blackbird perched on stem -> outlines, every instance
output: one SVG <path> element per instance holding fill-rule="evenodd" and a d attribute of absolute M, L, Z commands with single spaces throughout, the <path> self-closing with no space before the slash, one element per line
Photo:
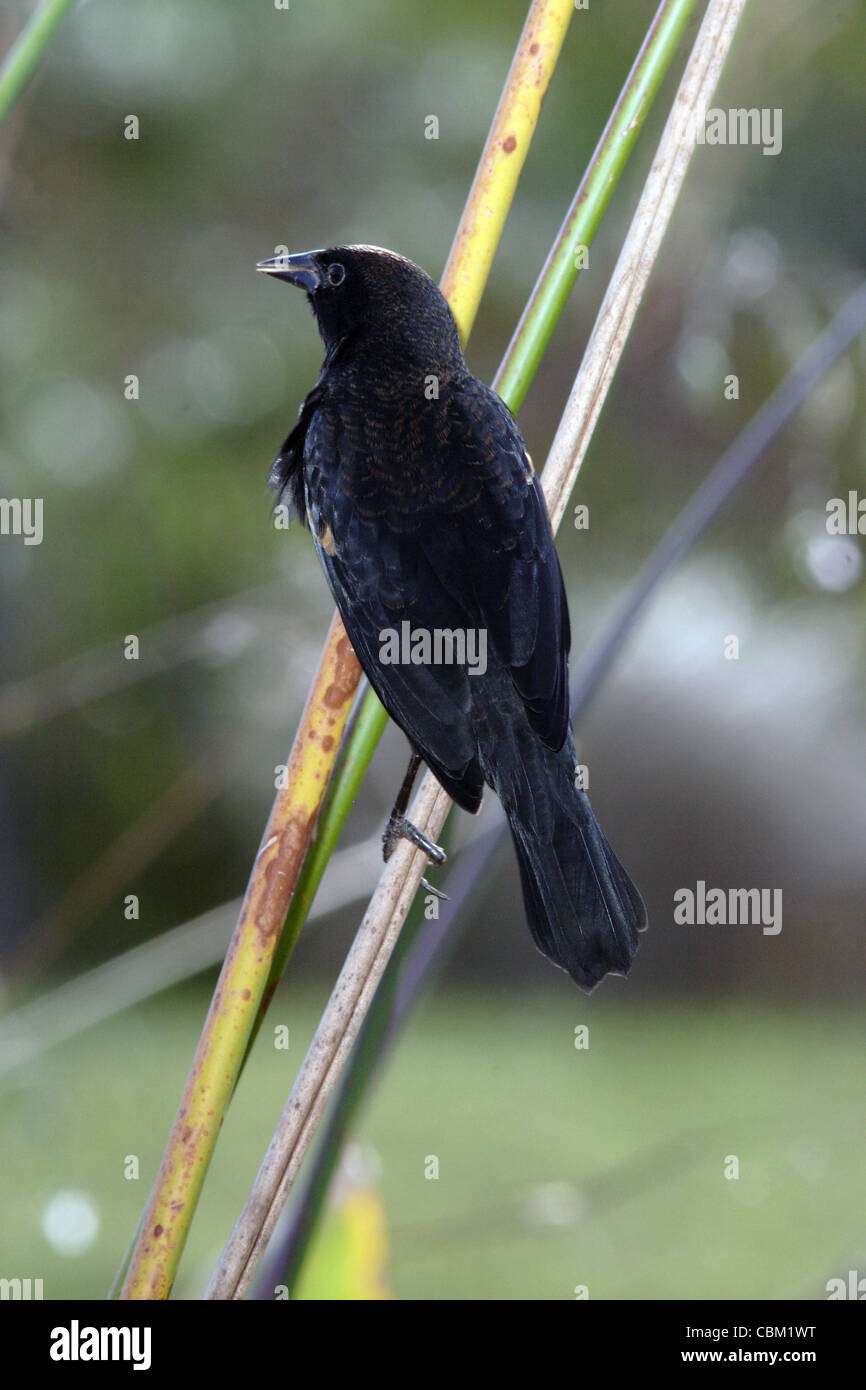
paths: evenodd
<path fill-rule="evenodd" d="M 646 920 L 643 901 L 609 845 L 576 778 L 576 754 L 569 720 L 568 659 L 570 632 L 565 591 L 543 494 L 517 425 L 501 398 L 467 370 L 451 309 L 433 280 L 409 260 L 377 247 L 346 246 L 275 258 L 257 268 L 305 290 L 326 349 L 324 365 L 272 467 L 269 481 L 309 529 L 340 614 L 363 669 L 386 709 L 407 736 L 415 755 L 390 831 L 412 838 L 434 858 L 444 857 L 402 817 L 419 759 L 423 759 L 456 803 L 472 813 L 478 810 L 485 782 L 499 795 L 513 835 L 529 925 L 538 948 L 588 990 L 608 972 L 627 973 Z"/>

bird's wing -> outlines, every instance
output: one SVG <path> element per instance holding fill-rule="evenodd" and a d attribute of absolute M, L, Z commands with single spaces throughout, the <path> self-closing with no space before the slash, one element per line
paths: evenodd
<path fill-rule="evenodd" d="M 303 525 L 307 525 L 304 497 L 304 488 L 302 466 L 307 432 L 323 394 L 323 372 L 319 379 L 302 403 L 297 422 L 281 446 L 271 466 L 268 479 L 270 485 L 275 490 L 277 499 L 275 505 L 289 506 Z"/>
<path fill-rule="evenodd" d="M 470 606 L 487 628 L 488 638 L 511 675 L 533 726 L 546 745 L 557 751 L 564 743 L 569 725 L 568 660 L 570 633 L 567 600 L 544 497 L 516 423 L 504 403 L 491 389 L 472 378 L 452 403 L 453 433 L 462 468 L 466 468 L 467 492 L 451 509 L 451 527 L 424 530 L 420 539 L 446 583 L 449 575 L 470 576 L 473 591 Z M 450 558 L 442 554 L 445 545 L 451 549 Z"/>
<path fill-rule="evenodd" d="M 368 491 L 360 500 L 349 486 L 334 485 L 341 454 L 339 429 L 317 412 L 308 428 L 304 459 L 307 518 L 323 568 L 359 661 L 383 704 L 451 796 L 466 809 L 474 811 L 479 807 L 484 786 L 471 723 L 471 678 L 464 665 L 388 660 L 394 650 L 391 633 L 407 655 L 403 639 L 405 623 L 411 632 L 473 627 L 471 611 L 448 591 L 411 530 L 396 530 Z"/>
<path fill-rule="evenodd" d="M 336 341 L 328 350 L 317 382 L 302 402 L 297 421 L 279 450 L 271 466 L 267 481 L 277 494 L 277 505 L 288 505 L 304 526 L 309 523 L 306 515 L 303 467 L 307 445 L 307 436 L 325 394 L 328 375 L 334 364 L 342 359 L 351 348 L 353 333 L 347 333 Z"/>

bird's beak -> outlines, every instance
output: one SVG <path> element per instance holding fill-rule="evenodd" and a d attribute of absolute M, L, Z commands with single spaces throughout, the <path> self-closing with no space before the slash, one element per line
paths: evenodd
<path fill-rule="evenodd" d="M 286 281 L 311 293 L 321 286 L 321 275 L 315 259 L 315 253 L 308 252 L 291 255 L 286 255 L 258 262 L 256 270 Z"/>

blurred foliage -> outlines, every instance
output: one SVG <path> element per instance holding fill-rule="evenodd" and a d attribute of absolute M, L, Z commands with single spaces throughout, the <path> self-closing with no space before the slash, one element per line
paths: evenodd
<path fill-rule="evenodd" d="M 96 0 L 71 14 L 4 135 L 0 325 L 0 468 L 7 493 L 44 498 L 46 537 L 38 548 L 2 543 L 4 681 L 33 675 L 108 642 L 121 665 L 123 635 L 140 633 L 157 675 L 34 724 L 0 758 L 7 952 L 35 922 L 29 944 L 48 964 L 96 957 L 178 921 L 238 892 L 331 607 L 306 536 L 271 528 L 265 471 L 321 361 L 317 335 L 299 303 L 253 276 L 253 262 L 274 249 L 362 239 L 399 249 L 439 274 L 524 12 L 523 0 L 490 10 L 399 5 L 258 7 L 146 0 L 132 8 Z M 784 152 L 771 158 L 748 146 L 701 149 L 578 489 L 592 527 L 559 537 L 578 645 L 597 624 L 599 604 L 637 567 L 673 511 L 850 287 L 862 246 L 864 189 L 849 174 L 840 132 L 863 125 L 862 65 L 866 26 L 855 3 L 816 8 L 802 1 L 781 13 L 750 6 L 718 101 L 784 108 Z M 718 524 L 711 539 L 762 606 L 790 603 L 840 611 L 857 649 L 863 601 L 859 539 L 825 537 L 823 500 L 862 483 L 863 350 L 837 369 L 768 469 Z M 474 370 L 491 375 L 654 8 L 607 3 L 576 14 L 470 349 Z M 520 419 L 534 456 L 542 460 L 663 116 L 664 94 Z M 120 836 L 153 813 L 196 758 L 211 765 L 211 786 L 161 845 L 145 822 L 123 886 L 143 901 L 139 923 L 124 919 L 121 890 L 112 882 L 85 907 L 62 897 Z M 209 641 L 160 669 L 160 623 L 224 599 L 223 624 L 208 613 Z M 724 400 L 720 379 L 737 370 L 741 400 Z M 386 798 L 372 792 L 358 813 L 376 819 Z M 425 116 L 439 114 L 439 140 L 424 139 Z M 139 375 L 140 400 L 125 400 L 125 377 Z M 26 11 L 15 5 L 2 23 L 14 34 Z M 128 115 L 139 117 L 139 139 L 124 139 Z M 253 614 L 231 601 L 253 590 Z"/>
<path fill-rule="evenodd" d="M 306 536 L 270 526 L 266 467 L 320 365 L 319 340 L 300 304 L 252 274 L 255 260 L 283 243 L 294 249 L 354 239 L 392 246 L 439 274 L 524 12 L 522 0 L 487 10 L 448 3 L 430 10 L 389 0 L 357 6 L 245 6 L 144 0 L 134 7 L 93 0 L 70 15 L 4 135 L 0 285 L 0 467 L 7 493 L 44 497 L 46 538 L 40 547 L 2 544 L 4 680 L 13 681 L 110 642 L 120 664 L 124 635 L 148 633 L 151 655 L 161 622 L 204 604 L 230 604 L 208 647 L 132 686 L 38 723 L 6 747 L 0 766 L 7 951 L 36 923 L 29 945 L 49 963 L 93 958 L 189 916 L 239 891 L 331 605 Z M 590 510 L 590 530 L 560 537 L 578 644 L 597 626 L 599 604 L 636 568 L 683 497 L 817 330 L 851 283 L 861 248 L 866 194 L 848 172 L 841 132 L 863 126 L 864 16 L 853 2 L 818 8 L 801 2 L 780 11 L 750 6 L 718 102 L 783 108 L 783 153 L 769 159 L 754 147 L 699 149 L 667 246 L 577 491 Z M 863 615 L 859 543 L 823 534 L 823 500 L 862 483 L 864 351 L 839 366 L 763 476 L 721 520 L 711 540 L 762 605 L 797 603 L 842 611 L 853 641 Z M 607 2 L 576 14 L 470 349 L 471 366 L 490 377 L 655 6 Z M 534 457 L 542 460 L 663 117 L 665 91 L 520 418 Z M 116 887 L 86 910 L 63 906 L 63 895 L 102 852 L 150 811 L 196 758 L 211 765 L 212 788 L 161 847 L 146 824 L 126 891 L 140 894 L 141 920 L 126 921 Z M 258 595 L 252 624 L 230 601 L 254 589 Z M 741 399 L 725 401 L 719 382 L 735 369 Z M 359 815 L 380 816 L 386 795 L 366 794 Z M 2 22 L 11 38 L 26 10 L 15 4 Z M 423 138 L 427 114 L 440 116 L 440 139 Z M 128 375 L 139 376 L 140 400 L 124 399 Z M 138 139 L 124 138 L 129 115 L 139 118 Z"/>
<path fill-rule="evenodd" d="M 573 1299 L 576 1285 L 587 1284 L 591 1298 L 821 1298 L 826 1280 L 855 1266 L 864 1244 L 856 1216 L 863 1197 L 862 1153 L 866 1132 L 862 1107 L 852 1107 L 847 1059 L 860 1057 L 866 1042 L 862 1015 L 852 1010 L 772 1008 L 751 999 L 710 1008 L 635 1005 L 622 984 L 617 997 L 453 992 L 424 1006 L 401 1042 L 363 1123 L 364 1165 L 352 1164 L 296 1296 L 334 1298 L 338 1278 L 345 1296 L 484 1299 Z M 0 1221 L 4 1272 L 44 1280 L 45 1297 L 102 1297 L 142 1206 L 206 1003 L 206 994 L 189 989 L 88 1034 L 47 1056 L 0 1096 L 0 1122 L 6 1135 Z M 290 1050 L 279 1051 L 265 1033 L 232 1107 L 192 1231 L 175 1297 L 199 1298 L 257 1167 L 293 1074 L 312 1034 L 324 990 L 318 985 L 278 994 L 269 1023 L 290 1025 Z M 588 1048 L 575 1048 L 575 1028 L 588 1025 Z M 724 1177 L 729 1155 L 739 1159 L 739 1178 Z M 138 1157 L 139 1177 L 127 1178 L 130 1154 Z M 438 1159 L 438 1179 L 427 1178 L 431 1156 Z"/>
<path fill-rule="evenodd" d="M 0 143 L 0 491 L 45 499 L 45 541 L 0 540 L 0 872 L 5 960 L 27 960 L 26 984 L 70 973 L 235 896 L 242 889 L 332 605 L 306 536 L 272 529 L 265 472 L 321 362 L 314 325 L 299 303 L 252 272 L 273 249 L 364 240 L 395 248 L 439 275 L 526 7 L 522 0 L 491 7 L 373 0 L 349 6 L 91 1 L 71 13 Z M 512 867 L 499 874 L 453 965 L 445 1000 L 428 1004 L 397 1051 L 362 1129 L 381 1159 L 386 1232 L 371 1188 L 331 1220 L 305 1274 L 309 1297 L 329 1286 L 340 1249 L 362 1250 L 353 1287 L 383 1285 L 398 1297 L 570 1298 L 579 1283 L 594 1297 L 815 1297 L 862 1256 L 862 1021 L 839 1001 L 866 981 L 862 828 L 866 805 L 862 539 L 826 535 L 825 501 L 865 487 L 864 345 L 839 366 L 647 617 L 585 727 L 593 796 L 606 829 L 648 897 L 651 925 L 630 981 L 585 1000 L 534 954 L 522 919 Z M 783 152 L 706 146 L 697 152 L 666 245 L 576 491 L 592 523 L 559 536 L 577 648 L 587 641 L 687 495 L 863 273 L 866 190 L 857 168 L 857 133 L 866 125 L 866 19 L 856 0 L 749 6 L 716 101 L 783 110 Z M 102 1296 L 133 1228 L 158 1161 L 207 1000 L 191 987 L 89 1032 L 17 1073 L 0 1098 L 6 1139 L 0 1214 L 4 1273 L 45 1278 L 47 1296 Z M 471 343 L 470 366 L 490 379 L 656 5 L 600 0 L 576 14 Z M 276 1001 L 273 1022 L 291 1021 L 291 1051 L 269 1050 L 266 1029 L 222 1137 L 177 1294 L 200 1294 L 249 1185 L 327 990 L 356 912 L 302 939 L 296 959 L 307 985 Z M 675 86 L 671 76 L 519 418 L 534 458 L 543 461 Z M 672 927 L 672 891 L 695 881 L 784 886 L 785 931 Z M 404 742 L 394 734 L 378 754 L 346 839 L 376 830 L 402 770 Z M 30 8 L 15 0 L 0 15 L 0 44 L 12 41 Z M 660 991 L 701 991 L 701 1006 L 660 1002 Z M 134 676 L 122 656 L 127 633 L 142 638 Z M 739 632 L 741 661 L 724 662 L 721 643 Z M 590 1050 L 573 1049 L 574 1026 L 590 1022 Z M 519 997 L 489 991 L 507 978 L 521 982 Z M 722 380 L 737 373 L 740 398 L 725 400 Z M 722 1176 L 728 1154 L 740 1156 L 740 1179 Z M 427 115 L 439 115 L 440 139 L 424 140 Z M 429 1154 L 440 1157 L 440 1179 L 423 1179 Z M 129 375 L 140 378 L 140 399 L 124 398 Z"/>
<path fill-rule="evenodd" d="M 370 1179 L 353 1180 L 347 1191 L 338 1189 L 305 1265 L 295 1290 L 287 1291 L 290 1297 L 301 1300 L 380 1300 L 390 1296 L 384 1276 L 388 1255 L 385 1211 L 380 1193 Z M 349 1153 L 364 1158 L 365 1151 L 356 1148 Z"/>

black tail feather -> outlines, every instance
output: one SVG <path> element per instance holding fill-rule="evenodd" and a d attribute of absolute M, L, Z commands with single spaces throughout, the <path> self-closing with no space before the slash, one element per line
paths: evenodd
<path fill-rule="evenodd" d="M 518 859 L 527 916 L 536 945 L 545 956 L 567 971 L 582 988 L 590 991 L 607 973 L 627 974 L 638 945 L 638 933 L 647 926 L 646 911 L 643 900 L 604 836 L 585 793 L 574 786 L 562 761 L 557 760 L 556 772 L 547 787 L 534 786 L 531 815 L 519 800 L 505 802 Z M 551 801 L 539 818 L 539 798 Z"/>

